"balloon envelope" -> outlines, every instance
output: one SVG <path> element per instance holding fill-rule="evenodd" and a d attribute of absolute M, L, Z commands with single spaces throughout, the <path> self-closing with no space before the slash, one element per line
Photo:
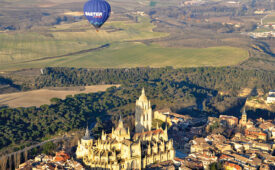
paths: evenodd
<path fill-rule="evenodd" d="M 111 8 L 109 4 L 109 3 L 104 0 L 89 0 L 89 1 L 85 3 L 83 10 L 84 10 L 84 14 L 89 22 L 96 28 L 100 28 L 106 21 L 109 17 L 110 16 Z"/>

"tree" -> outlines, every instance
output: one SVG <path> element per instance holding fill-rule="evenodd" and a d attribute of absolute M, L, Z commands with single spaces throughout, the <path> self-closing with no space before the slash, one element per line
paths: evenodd
<path fill-rule="evenodd" d="M 42 146 L 42 153 L 47 154 L 45 155 L 53 154 L 54 150 L 56 149 L 56 145 L 52 142 L 48 142 Z"/>
<path fill-rule="evenodd" d="M 221 162 L 213 162 L 215 163 L 211 163 L 209 166 L 209 169 L 212 170 L 222 170 L 223 169 L 222 164 Z"/>

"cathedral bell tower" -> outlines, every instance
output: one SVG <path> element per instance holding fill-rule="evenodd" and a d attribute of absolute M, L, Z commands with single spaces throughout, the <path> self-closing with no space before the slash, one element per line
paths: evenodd
<path fill-rule="evenodd" d="M 135 116 L 135 131 L 136 133 L 140 133 L 143 131 L 151 131 L 152 125 L 152 110 L 150 101 L 146 98 L 144 87 L 142 90 L 142 93 L 138 100 L 136 101 Z"/>

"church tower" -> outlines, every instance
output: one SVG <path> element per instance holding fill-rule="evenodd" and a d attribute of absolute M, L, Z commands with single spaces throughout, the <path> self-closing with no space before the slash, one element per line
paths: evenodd
<path fill-rule="evenodd" d="M 247 115 L 245 109 L 245 107 L 243 112 L 239 123 L 241 127 L 242 127 L 246 126 L 247 120 Z"/>
<path fill-rule="evenodd" d="M 142 93 L 138 100 L 136 101 L 135 116 L 135 131 L 136 133 L 140 133 L 143 131 L 151 131 L 152 125 L 152 110 L 150 101 L 146 98 L 144 87 L 142 90 Z"/>

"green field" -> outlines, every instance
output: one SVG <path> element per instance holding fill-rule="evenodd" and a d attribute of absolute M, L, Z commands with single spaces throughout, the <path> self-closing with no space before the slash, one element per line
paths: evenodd
<path fill-rule="evenodd" d="M 164 48 L 157 45 L 145 45 L 141 43 L 120 43 L 111 45 L 109 48 L 90 53 L 72 56 L 62 57 L 54 59 L 50 59 L 30 62 L 25 63 L 11 64 L 2 65 L 0 70 L 5 70 L 27 68 L 37 68 L 49 66 L 61 66 L 74 67 L 97 68 L 102 68 L 135 67 L 142 67 L 146 66 L 155 67 L 171 66 L 176 67 L 188 67 L 211 66 L 225 66 L 234 65 L 248 58 L 248 53 L 244 50 L 239 48 L 229 47 L 223 47 L 197 48 Z"/>
<path fill-rule="evenodd" d="M 228 47 L 218 47 L 198 49 L 194 48 L 163 48 L 157 45 L 150 45 L 150 46 L 139 43 L 132 44 L 128 44 L 116 44 L 112 46 L 108 49 L 91 54 L 87 54 L 78 56 L 71 59 L 61 59 L 53 62 L 58 62 L 56 66 L 61 66 L 61 65 L 73 67 L 139 67 L 143 66 L 158 67 L 168 66 L 179 67 L 216 66 L 234 65 L 247 58 L 247 54 L 244 50 L 236 48 Z M 237 57 L 231 57 L 233 56 L 239 56 Z"/>
<path fill-rule="evenodd" d="M 88 49 L 95 48 L 104 44 L 136 40 L 141 40 L 162 37 L 169 35 L 164 33 L 151 32 L 154 27 L 146 17 L 139 18 L 139 23 L 124 21 L 115 21 L 107 23 L 104 27 L 105 29 L 97 33 L 92 26 L 91 26 L 85 21 L 69 24 L 60 25 L 55 28 L 33 32 L 24 32 L 0 33 L 0 63 L 3 64 L 27 61 L 41 58 L 57 56 Z"/>
<path fill-rule="evenodd" d="M 165 37 L 168 33 L 153 32 L 154 25 L 150 23 L 149 17 L 138 17 L 138 22 L 130 21 L 114 21 L 106 23 L 101 31 L 97 33 L 86 21 L 77 22 L 72 24 L 64 24 L 48 29 L 44 28 L 38 31 L 32 32 L 8 32 L 0 33 L 0 70 L 3 71 L 20 69 L 25 68 L 39 68 L 49 66 L 90 67 L 88 68 L 109 67 L 140 67 L 144 66 L 159 67 L 165 66 L 184 67 L 209 66 L 220 66 L 235 65 L 248 58 L 248 53 L 245 49 L 230 47 L 192 48 L 172 48 L 162 47 L 156 44 L 144 44 L 137 41 L 142 40 Z M 82 51 L 99 47 L 105 44 L 109 44 L 110 46 L 102 49 L 85 52 Z"/>

